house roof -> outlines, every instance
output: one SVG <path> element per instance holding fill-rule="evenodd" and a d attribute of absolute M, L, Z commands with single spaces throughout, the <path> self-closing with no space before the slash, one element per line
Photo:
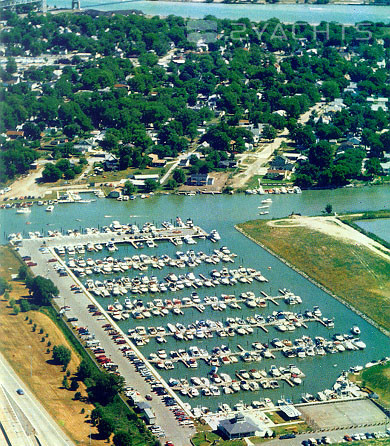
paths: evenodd
<path fill-rule="evenodd" d="M 219 426 L 229 434 L 229 435 L 251 433 L 257 431 L 258 429 L 257 425 L 248 418 L 241 414 L 237 414 L 234 418 L 221 420 Z"/>
<path fill-rule="evenodd" d="M 8 130 L 6 133 L 7 136 L 24 136 L 24 131 L 18 131 Z"/>
<path fill-rule="evenodd" d="M 281 405 L 280 407 L 280 411 L 282 411 L 287 417 L 292 418 L 296 418 L 301 416 L 301 412 L 293 406 L 291 405 Z"/>

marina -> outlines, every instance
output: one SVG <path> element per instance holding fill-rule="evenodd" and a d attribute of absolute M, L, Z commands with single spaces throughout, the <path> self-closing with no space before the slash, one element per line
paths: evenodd
<path fill-rule="evenodd" d="M 295 403 L 354 397 L 356 388 L 344 387 L 342 394 L 335 391 L 333 386 L 343 370 L 387 355 L 386 343 L 377 341 L 382 335 L 339 303 L 234 231 L 231 226 L 237 219 L 232 210 L 238 197 L 206 197 L 209 203 L 195 202 L 203 216 L 192 228 L 174 217 L 164 226 L 158 220 L 159 211 L 165 213 L 166 205 L 173 202 L 193 204 L 199 197 L 152 197 L 154 214 L 148 218 L 142 217 L 146 208 L 145 201 L 119 203 L 106 200 L 79 205 L 96 216 L 87 220 L 81 211 L 60 228 L 51 223 L 45 227 L 33 221 L 36 213 L 46 214 L 44 206 L 32 207 L 29 231 L 15 224 L 4 236 L 14 233 L 13 241 L 34 262 L 35 250 L 46 259 L 41 264 L 41 271 L 61 286 L 59 307 L 71 307 L 63 312 L 67 317 L 80 316 L 89 301 L 88 326 L 99 323 L 104 335 L 94 330 L 90 346 L 102 368 L 123 373 L 124 367 L 115 356 L 115 349 L 136 371 L 139 377 L 155 383 L 146 391 L 165 392 L 186 415 L 188 424 L 194 414 L 220 411 L 220 399 L 231 409 L 257 410 L 277 404 L 283 394 Z M 270 213 L 285 212 L 287 203 L 294 205 L 294 200 L 301 201 L 305 194 L 287 195 L 274 196 Z M 245 196 L 242 218 L 255 218 L 258 206 L 264 206 L 260 196 Z M 203 210 L 212 205 L 218 209 L 222 201 L 230 204 L 224 204 L 224 212 L 212 216 Z M 144 292 L 133 292 L 131 288 L 143 279 L 149 288 Z M 229 285 L 220 283 L 223 273 L 238 282 Z M 67 206 L 79 206 L 74 203 L 57 206 L 55 212 L 65 212 Z M 196 286 L 195 280 L 211 282 L 214 286 Z M 122 213 L 128 205 L 132 207 L 130 218 Z M 190 236 L 197 244 L 186 243 L 185 236 Z M 105 297 L 93 290 L 106 288 Z M 215 227 L 218 240 L 209 237 Z M 321 380 L 313 380 L 320 370 Z M 253 280 L 238 281 L 239 276 Z M 148 286 L 158 284 L 153 292 Z M 105 342 L 103 336 L 108 336 L 111 343 Z M 360 333 L 350 331 L 356 326 Z"/>

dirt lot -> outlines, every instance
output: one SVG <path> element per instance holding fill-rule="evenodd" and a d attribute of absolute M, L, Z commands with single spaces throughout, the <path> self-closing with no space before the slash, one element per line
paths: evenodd
<path fill-rule="evenodd" d="M 89 445 L 89 425 L 86 421 L 86 414 L 94 407 L 83 402 L 73 400 L 74 392 L 67 390 L 62 387 L 63 374 L 62 367 L 50 364 L 51 353 L 47 353 L 47 349 L 60 344 L 69 346 L 62 333 L 48 317 L 40 312 L 32 311 L 15 315 L 8 302 L 0 298 L 0 349 L 18 375 L 38 398 L 48 411 L 69 436 L 79 445 Z M 17 273 L 18 265 L 12 254 L 3 247 L 0 248 L 0 275 L 10 280 L 10 275 Z M 11 281 L 13 289 L 10 293 L 10 299 L 17 300 L 28 294 L 23 284 L 17 281 Z M 76 371 L 79 363 L 79 359 L 73 352 L 71 361 L 68 367 L 72 374 Z M 96 429 L 92 427 L 92 445 L 98 446 L 104 443 L 93 438 Z M 78 391 L 85 395 L 85 389 L 80 387 Z M 26 318 L 32 319 L 31 325 Z M 85 414 L 80 413 L 84 408 Z M 51 346 L 47 347 L 50 340 Z"/>
<path fill-rule="evenodd" d="M 307 420 L 309 417 L 316 427 L 322 429 L 344 428 L 355 427 L 366 424 L 370 425 L 383 422 L 386 419 L 384 413 L 373 403 L 369 400 L 356 400 L 352 401 L 337 402 L 321 404 L 307 405 L 298 408 L 304 415 Z"/>

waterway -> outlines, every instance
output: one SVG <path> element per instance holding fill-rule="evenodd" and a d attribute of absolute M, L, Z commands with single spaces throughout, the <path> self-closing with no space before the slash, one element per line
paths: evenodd
<path fill-rule="evenodd" d="M 366 220 L 356 221 L 355 223 L 363 229 L 374 234 L 378 236 L 384 240 L 390 243 L 390 219 L 386 218 L 384 219 L 380 219 Z"/>
<path fill-rule="evenodd" d="M 353 325 L 358 325 L 362 330 L 361 339 L 368 345 L 364 351 L 346 352 L 302 359 L 282 357 L 281 353 L 276 353 L 276 358 L 248 364 L 240 361 L 236 364 L 221 367 L 219 371 L 227 373 L 234 378 L 235 371 L 241 369 L 269 369 L 272 364 L 280 366 L 296 364 L 307 376 L 301 386 L 293 388 L 282 382 L 279 389 L 256 392 L 243 392 L 219 397 L 195 398 L 189 401 L 194 406 L 200 404 L 216 409 L 221 400 L 233 405 L 241 400 L 247 402 L 267 397 L 275 401 L 282 395 L 298 402 L 303 392 L 315 393 L 325 388 L 331 387 L 339 374 L 351 366 L 364 364 L 373 359 L 379 359 L 390 354 L 388 338 L 346 307 L 235 230 L 234 225 L 240 222 L 258 218 L 258 207 L 264 197 L 240 195 L 224 196 L 153 196 L 148 199 L 125 202 L 103 199 L 87 204 L 69 204 L 57 205 L 52 213 L 45 212 L 44 206 L 34 206 L 30 215 L 16 214 L 15 208 L 0 210 L 0 234 L 4 243 L 8 233 L 35 231 L 46 232 L 50 229 L 73 229 L 87 227 L 102 227 L 117 219 L 122 223 L 136 223 L 141 225 L 146 221 L 152 221 L 159 225 L 164 220 L 174 221 L 177 216 L 193 218 L 195 223 L 207 231 L 216 228 L 222 236 L 221 242 L 214 244 L 204 240 L 193 246 L 182 245 L 178 247 L 162 242 L 157 249 L 144 248 L 141 252 L 129 247 L 121 247 L 114 256 L 121 257 L 142 253 L 159 255 L 166 253 L 173 256 L 176 250 L 192 249 L 207 252 L 224 245 L 238 255 L 235 264 L 227 267 L 236 268 L 241 265 L 262 271 L 270 283 L 262 284 L 255 282 L 251 284 L 198 290 L 199 296 L 229 294 L 239 295 L 243 291 L 253 290 L 258 296 L 262 290 L 271 295 L 278 295 L 278 288 L 287 288 L 302 297 L 303 304 L 291 307 L 281 303 L 279 307 L 269 303 L 267 308 L 251 310 L 242 304 L 242 310 L 228 309 L 219 313 L 209 308 L 202 314 L 193 309 L 184 309 L 184 315 L 152 318 L 145 320 L 127 320 L 119 323 L 125 332 L 128 328 L 140 325 L 165 326 L 169 322 L 179 322 L 185 325 L 195 320 L 224 320 L 230 316 L 245 317 L 253 312 L 266 315 L 278 310 L 302 312 L 318 304 L 325 317 L 335 317 L 335 329 L 329 330 L 317 323 L 309 323 L 308 329 L 301 328 L 286 334 L 271 328 L 268 334 L 259 329 L 249 336 L 226 338 L 214 337 L 208 340 L 178 341 L 172 339 L 160 346 L 153 340 L 140 350 L 147 356 L 160 347 L 168 351 L 196 345 L 211 352 L 212 347 L 224 344 L 235 350 L 238 343 L 247 349 L 255 340 L 266 344 L 275 337 L 283 339 L 294 339 L 304 335 L 329 337 L 336 333 L 348 333 Z M 320 214 L 328 202 L 336 212 L 355 212 L 388 208 L 390 201 L 390 189 L 385 187 L 367 187 L 363 188 L 319 191 L 305 191 L 300 195 L 273 195 L 268 217 L 282 217 L 294 212 L 309 215 Z M 210 369 L 202 360 L 197 369 L 186 369 L 183 364 L 177 364 L 174 370 L 161 372 L 165 378 L 176 377 L 206 376 Z M 161 280 L 171 269 L 150 270 L 145 274 L 155 275 Z M 208 275 L 213 266 L 203 264 L 193 272 Z M 144 296 L 143 300 L 148 301 L 155 297 L 172 298 L 173 294 L 166 293 L 158 296 Z M 179 298 L 190 294 L 191 290 L 184 290 L 174 294 Z M 101 300 L 104 306 L 113 302 L 113 298 Z M 133 277 L 138 272 L 130 271 L 128 276 Z M 181 274 L 184 270 L 176 270 L 175 274 Z M 106 250 L 101 255 L 109 255 Z"/>
<path fill-rule="evenodd" d="M 390 6 L 338 5 L 277 4 L 256 5 L 248 4 L 237 5 L 217 3 L 175 2 L 157 1 L 122 1 L 118 2 L 103 0 L 81 0 L 82 9 L 116 10 L 131 9 L 139 10 L 148 15 L 158 15 L 163 16 L 174 15 L 199 19 L 203 18 L 208 15 L 212 15 L 218 18 L 236 19 L 243 18 L 248 18 L 255 22 L 269 19 L 275 17 L 284 22 L 304 21 L 312 24 L 316 24 L 322 21 L 350 24 L 367 21 L 390 23 Z M 48 6 L 63 8 L 70 8 L 71 4 L 70 0 L 48 0 Z"/>

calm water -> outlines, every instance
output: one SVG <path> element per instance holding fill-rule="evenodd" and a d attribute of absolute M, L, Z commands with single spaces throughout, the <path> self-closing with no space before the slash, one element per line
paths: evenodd
<path fill-rule="evenodd" d="M 390 243 L 390 219 L 376 219 L 374 220 L 365 220 L 356 222 L 361 228 L 365 230 L 375 234 Z"/>
<path fill-rule="evenodd" d="M 81 0 L 81 5 L 84 10 L 91 7 L 95 9 L 108 10 L 137 9 L 148 15 L 159 15 L 163 16 L 174 15 L 195 18 L 202 18 L 209 14 L 219 18 L 237 19 L 245 17 L 255 21 L 261 21 L 275 17 L 284 22 L 304 21 L 310 23 L 318 23 L 322 21 L 335 22 L 346 24 L 352 24 L 363 21 L 368 21 L 390 23 L 390 6 L 384 6 L 340 5 L 325 6 L 297 4 L 249 5 L 210 4 L 202 3 L 180 2 L 148 1 L 132 1 L 110 2 L 106 0 L 91 0 L 87 1 Z M 49 0 L 47 5 L 65 8 L 71 8 L 71 0 Z"/>
<path fill-rule="evenodd" d="M 364 351 L 329 354 L 324 357 L 313 357 L 304 359 L 284 358 L 280 353 L 276 353 L 276 359 L 247 364 L 240 361 L 236 364 L 221 367 L 220 371 L 234 377 L 235 371 L 241 369 L 269 369 L 272 364 L 280 365 L 296 364 L 307 376 L 303 385 L 293 388 L 282 382 L 280 389 L 256 392 L 240 392 L 234 395 L 223 396 L 223 400 L 232 405 L 242 400 L 248 402 L 266 397 L 276 400 L 282 395 L 298 401 L 303 392 L 315 393 L 332 385 L 339 374 L 353 365 L 363 364 L 390 354 L 388 339 L 361 318 L 239 233 L 233 227 L 236 223 L 256 218 L 262 196 L 233 195 L 229 196 L 155 196 L 145 200 L 138 199 L 130 202 L 119 202 L 101 198 L 94 203 L 57 205 L 53 213 L 46 213 L 43 207 L 33 207 L 30 215 L 20 215 L 13 209 L 0 211 L 2 237 L 11 232 L 45 231 L 60 228 L 65 229 L 108 225 L 113 220 L 143 224 L 146 220 L 160 224 L 164 220 L 174 220 L 176 216 L 189 217 L 206 230 L 217 229 L 223 238 L 217 245 L 204 240 L 191 247 L 196 251 L 210 252 L 219 246 L 225 245 L 238 256 L 232 269 L 241 265 L 258 269 L 270 280 L 267 284 L 256 283 L 227 288 L 222 286 L 211 289 L 198 289 L 199 295 L 239 294 L 243 291 L 253 290 L 258 296 L 262 290 L 273 295 L 278 294 L 278 289 L 286 287 L 302 297 L 303 304 L 293 307 L 283 304 L 276 308 L 271 302 L 266 309 L 249 310 L 244 304 L 241 310 L 228 309 L 222 312 L 216 312 L 209 308 L 202 314 L 193 309 L 184 310 L 184 315 L 153 318 L 138 321 L 132 320 L 120 322 L 124 330 L 139 325 L 165 326 L 172 321 L 187 324 L 195 320 L 223 320 L 230 316 L 246 317 L 253 312 L 266 315 L 277 309 L 287 309 L 300 312 L 318 305 L 326 317 L 335 317 L 335 329 L 328 330 L 318 324 L 310 323 L 308 329 L 301 328 L 292 333 L 282 334 L 271 328 L 268 334 L 260 330 L 249 336 L 226 338 L 213 337 L 207 340 L 185 342 L 172 339 L 158 348 L 154 340 L 141 349 L 145 355 L 162 347 L 168 351 L 195 345 L 211 350 L 213 346 L 228 344 L 233 351 L 239 342 L 245 349 L 256 341 L 267 343 L 275 337 L 293 339 L 304 335 L 329 337 L 336 332 L 347 333 L 353 325 L 358 325 L 362 331 L 361 339 L 368 345 Z M 289 214 L 293 211 L 308 215 L 319 214 L 329 202 L 337 212 L 383 209 L 390 201 L 390 190 L 384 186 L 358 189 L 342 189 L 331 191 L 306 191 L 301 195 L 273 195 L 269 217 L 281 217 Z M 200 360 L 198 369 L 186 369 L 183 364 L 177 363 L 174 370 L 161 372 L 165 378 L 176 377 L 206 376 L 211 368 Z M 167 243 L 161 243 L 157 251 L 145 249 L 141 252 L 173 255 L 177 248 Z M 205 404 L 215 409 L 222 397 L 208 397 L 207 401 L 197 398 L 190 400 L 192 405 Z M 135 254 L 135 250 L 129 247 L 121 247 L 115 256 L 122 257 Z M 145 274 L 155 275 L 161 280 L 170 270 L 166 268 L 160 271 L 150 270 Z M 209 273 L 213 267 L 202 264 L 194 273 Z M 190 289 L 173 294 L 179 298 L 190 294 Z M 157 297 L 170 298 L 174 295 L 166 293 Z M 104 307 L 114 299 L 104 299 Z M 186 250 L 190 248 L 184 245 L 179 250 Z M 144 296 L 145 301 L 152 298 Z M 134 276 L 136 271 L 128 274 Z"/>

